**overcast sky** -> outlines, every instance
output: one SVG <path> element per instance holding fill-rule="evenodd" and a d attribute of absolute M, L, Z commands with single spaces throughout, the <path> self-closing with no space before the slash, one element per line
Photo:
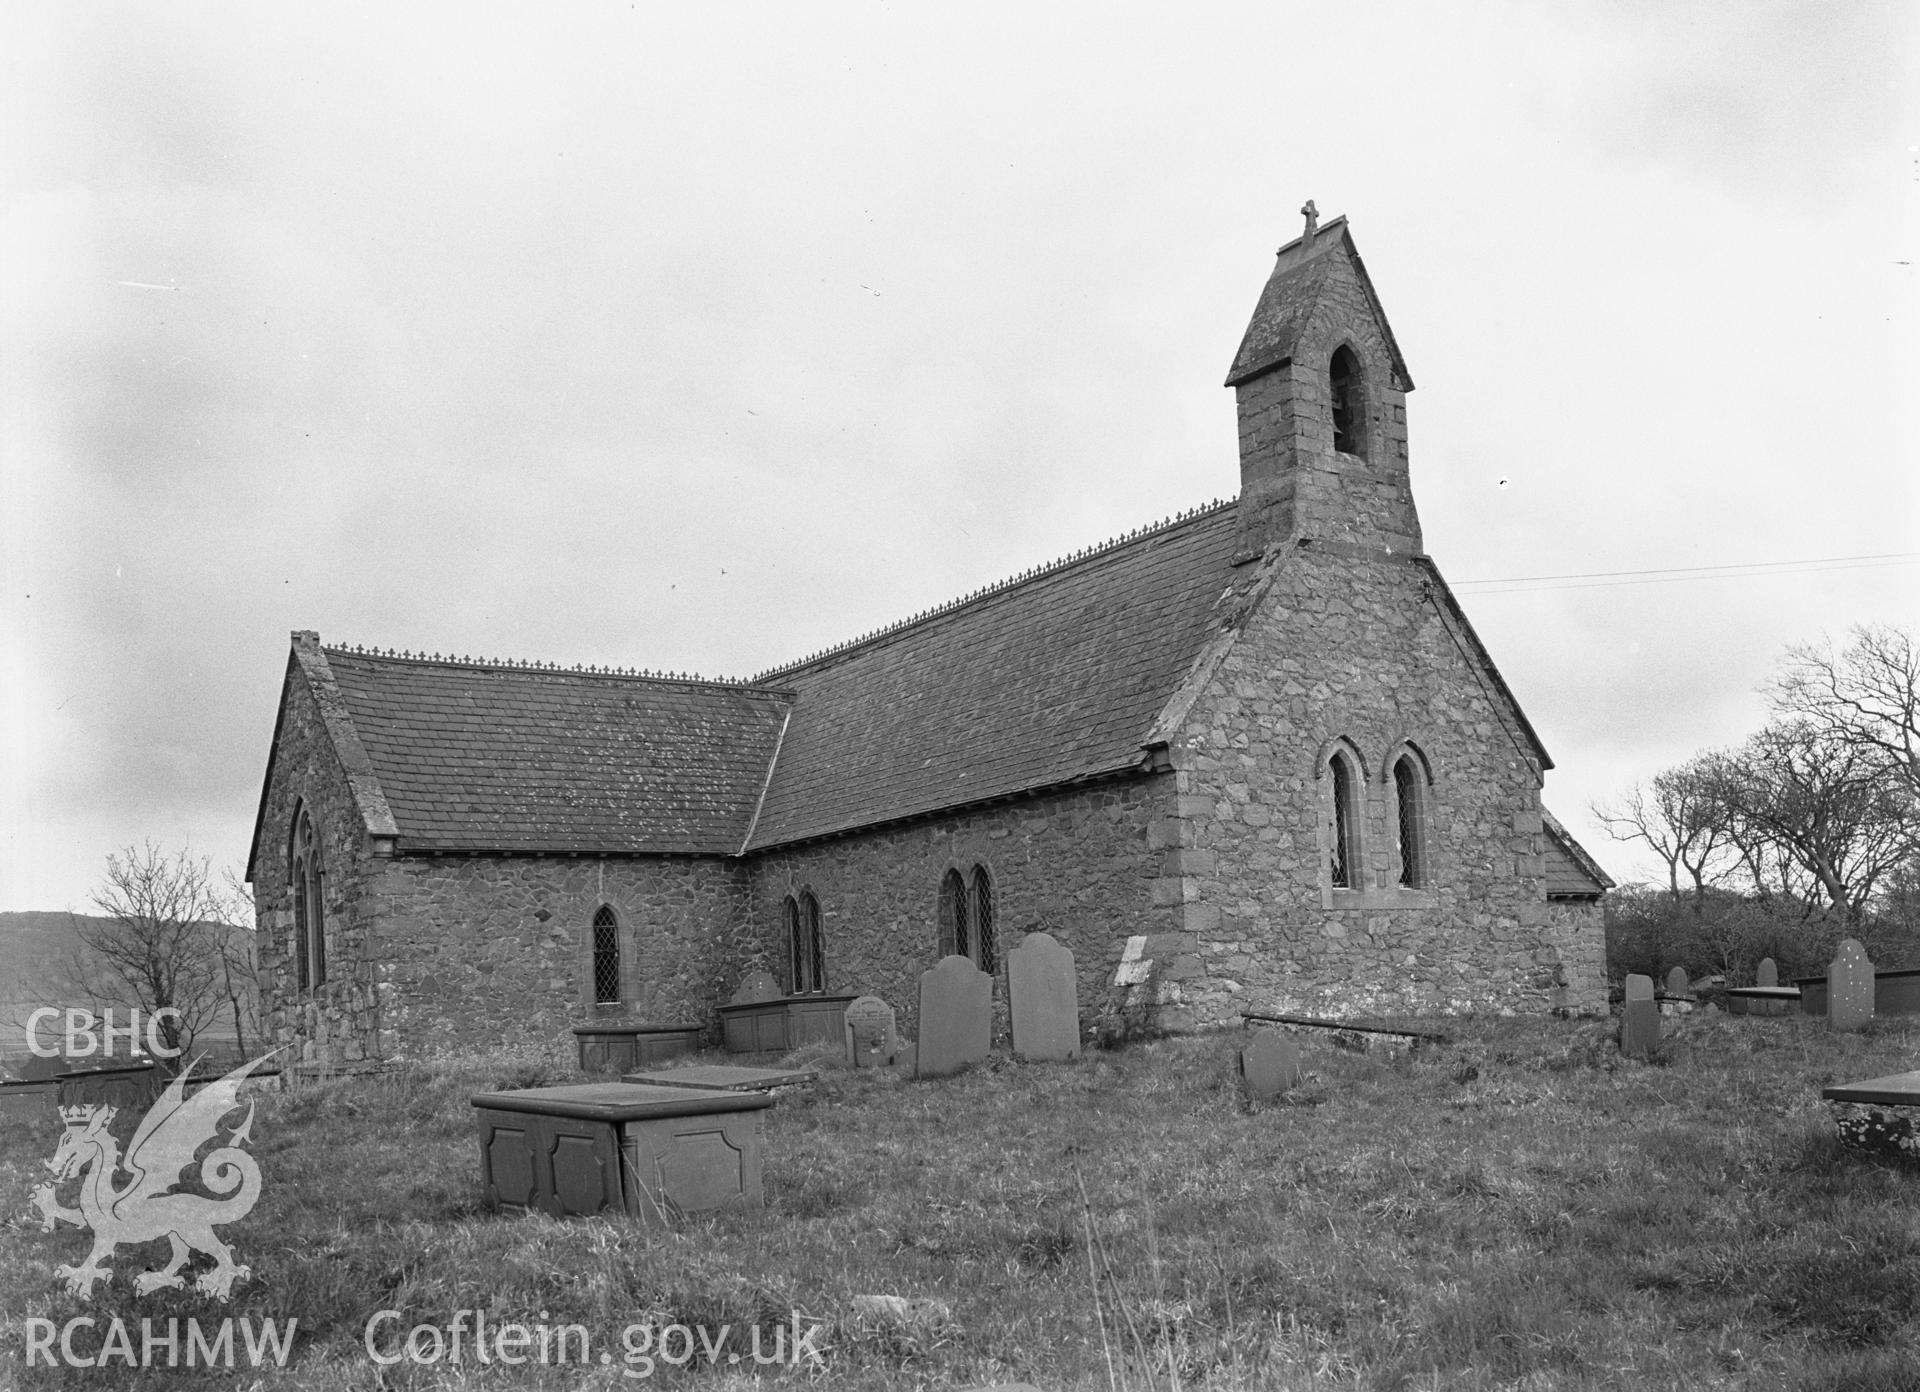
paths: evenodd
<path fill-rule="evenodd" d="M 1759 687 L 1785 645 L 1871 621 L 1917 625 L 1920 565 L 1880 562 L 1636 585 L 1469 581 L 1920 552 L 1916 478 L 1916 37 L 1906 4 L 1264 4 L 1246 5 L 27 5 L 1 9 L 0 571 L 0 909 L 84 908 L 110 850 L 148 836 L 238 866 L 247 849 L 292 629 L 380 647 L 747 675 L 1238 488 L 1233 396 L 1220 385 L 1279 245 L 1298 234 L 1302 201 L 1348 217 L 1411 369 L 1412 478 L 1429 545 L 1556 761 L 1545 797 L 1618 876 L 1646 870 L 1593 826 L 1586 804 L 1759 723 Z"/>

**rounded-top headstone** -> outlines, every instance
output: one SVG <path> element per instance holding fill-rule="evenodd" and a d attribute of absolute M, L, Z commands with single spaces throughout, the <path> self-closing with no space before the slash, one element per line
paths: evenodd
<path fill-rule="evenodd" d="M 1044 931 L 1028 933 L 1008 955 L 1009 1012 L 1014 1053 L 1027 1060 L 1063 1061 L 1078 1057 L 1080 1044 L 1075 965 L 1072 952 Z"/>
<path fill-rule="evenodd" d="M 1687 972 L 1683 967 L 1675 966 L 1667 975 L 1665 983 L 1665 993 L 1672 997 L 1682 997 L 1690 994 L 1690 984 Z"/>
<path fill-rule="evenodd" d="M 1837 1030 L 1853 1030 L 1862 1028 L 1872 1019 L 1874 1012 L 1875 974 L 1873 965 L 1859 942 L 1850 938 L 1842 941 L 1830 966 L 1828 977 L 1828 1017 L 1830 1026 Z"/>
<path fill-rule="evenodd" d="M 894 1009 L 878 997 L 864 994 L 848 1004 L 843 1014 L 844 1029 L 849 1064 L 857 1069 L 893 1064 L 898 1052 Z"/>
<path fill-rule="evenodd" d="M 1620 1030 L 1620 1051 L 1627 1056 L 1643 1058 L 1651 1054 L 1660 1046 L 1661 1024 L 1652 978 L 1641 974 L 1630 974 L 1625 982 L 1625 1004 L 1622 1012 Z"/>
<path fill-rule="evenodd" d="M 1763 988 L 1778 988 L 1778 976 L 1776 963 L 1770 956 L 1761 960 L 1756 970 L 1755 986 Z"/>
<path fill-rule="evenodd" d="M 990 1050 L 992 993 L 992 978 L 965 956 L 948 955 L 920 977 L 915 1073 L 916 1077 L 943 1077 L 985 1058 Z"/>

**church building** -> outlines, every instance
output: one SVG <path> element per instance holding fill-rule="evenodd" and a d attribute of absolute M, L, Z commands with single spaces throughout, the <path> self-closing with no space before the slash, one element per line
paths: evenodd
<path fill-rule="evenodd" d="M 250 854 L 268 1029 L 314 1066 L 425 1056 L 496 1043 L 561 1044 L 572 1026 L 607 1021 L 707 1027 L 746 973 L 766 968 L 791 995 L 874 993 L 896 1006 L 910 1035 L 918 974 L 955 952 L 993 973 L 1003 1009 L 1005 950 L 1042 928 L 1074 951 L 1084 1031 L 1096 1038 L 1237 1024 L 1241 1010 L 1358 1015 L 1606 1009 L 1601 897 L 1612 883 L 1540 803 L 1550 757 L 1423 545 L 1409 477 L 1406 395 L 1414 385 L 1344 217 L 1317 226 L 1309 205 L 1305 233 L 1281 249 L 1228 374 L 1239 420 L 1239 493 L 800 661 L 740 681 L 377 651 L 294 633 Z"/>

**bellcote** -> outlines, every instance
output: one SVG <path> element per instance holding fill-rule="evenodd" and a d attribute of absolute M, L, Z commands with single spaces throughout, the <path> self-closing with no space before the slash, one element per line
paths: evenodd
<path fill-rule="evenodd" d="M 1414 385 L 1343 216 L 1319 226 L 1313 203 L 1306 204 L 1303 235 L 1281 248 L 1226 380 L 1237 396 L 1241 474 L 1239 559 L 1251 559 L 1270 547 L 1300 539 L 1338 540 L 1398 554 L 1418 554 L 1423 543 L 1409 483 L 1405 396 Z"/>

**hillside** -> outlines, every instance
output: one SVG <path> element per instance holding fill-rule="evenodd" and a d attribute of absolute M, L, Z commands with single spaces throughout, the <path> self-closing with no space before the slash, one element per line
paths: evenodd
<path fill-rule="evenodd" d="M 0 1062 L 25 1055 L 24 1023 L 31 1011 L 42 1006 L 66 1006 L 54 984 L 55 970 L 76 945 L 75 924 L 103 925 L 111 921 L 99 915 L 74 914 L 64 911 L 20 911 L 0 913 Z M 207 1032 L 209 1038 L 230 1037 L 231 1029 L 221 1026 Z"/>
<path fill-rule="evenodd" d="M 75 943 L 74 921 L 106 922 L 96 916 L 76 915 L 63 911 L 0 912 L 0 1050 L 9 1047 L 10 1031 L 17 1031 L 17 1007 L 23 1002 L 27 1011 L 40 1004 L 59 1004 L 38 999 L 48 990 L 46 980 L 49 967 L 65 958 Z"/>

